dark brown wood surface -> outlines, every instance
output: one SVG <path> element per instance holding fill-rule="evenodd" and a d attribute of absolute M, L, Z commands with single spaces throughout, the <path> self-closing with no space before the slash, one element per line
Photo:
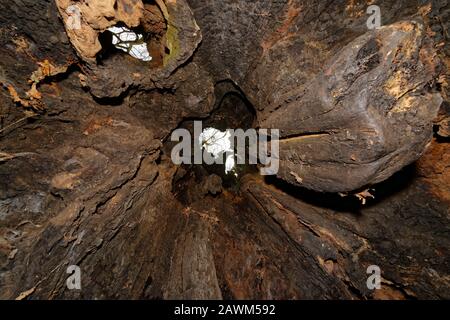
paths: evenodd
<path fill-rule="evenodd" d="M 0 299 L 130 298 L 135 299 L 450 299 L 450 211 L 450 153 L 448 137 L 449 12 L 447 1 L 376 1 L 381 8 L 383 28 L 376 31 L 367 30 L 365 1 L 254 1 L 208 0 L 144 1 L 146 12 L 142 27 L 155 39 L 150 50 L 156 61 L 146 64 L 122 53 L 101 52 L 95 61 L 84 59 L 70 42 L 55 1 L 0 1 L 0 175 Z M 167 140 L 173 130 L 193 120 L 212 121 L 225 95 L 231 92 L 244 106 L 251 106 L 254 126 L 282 130 L 279 176 L 265 177 L 249 172 L 232 188 L 218 188 L 208 171 L 173 165 Z M 82 290 L 67 290 L 68 265 L 81 267 Z M 369 290 L 366 284 L 370 264 L 380 266 L 382 279 L 381 290 Z M 236 124 L 244 117 L 235 115 Z"/>

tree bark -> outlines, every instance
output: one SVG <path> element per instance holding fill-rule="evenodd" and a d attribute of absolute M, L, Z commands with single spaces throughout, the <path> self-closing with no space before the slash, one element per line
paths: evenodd
<path fill-rule="evenodd" d="M 450 299 L 449 255 L 450 151 L 448 143 L 448 98 L 449 34 L 447 1 L 380 1 L 383 28 L 368 31 L 365 1 L 243 1 L 220 0 L 134 1 L 111 1 L 111 7 L 84 7 L 82 24 L 86 34 L 68 30 L 66 9 L 79 1 L 43 1 L 19 0 L 0 4 L 0 143 L 0 298 L 5 299 L 344 299 Z M 174 129 L 191 126 L 192 119 L 212 123 L 224 119 L 235 126 L 252 121 L 252 127 L 280 129 L 280 172 L 267 178 L 249 170 L 230 185 L 217 186 L 217 178 L 202 166 L 175 166 L 170 157 L 170 134 Z M 154 60 L 147 64 L 121 52 L 110 52 L 100 40 L 107 28 L 119 21 L 150 35 L 149 48 Z M 67 266 L 80 266 L 82 290 L 67 289 Z M 367 285 L 367 268 L 373 264 L 381 269 L 381 289 L 371 290 Z M 85 46 L 92 41 L 100 47 Z"/>

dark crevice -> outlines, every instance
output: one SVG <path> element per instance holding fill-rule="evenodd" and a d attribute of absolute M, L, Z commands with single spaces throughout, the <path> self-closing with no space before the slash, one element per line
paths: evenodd
<path fill-rule="evenodd" d="M 265 179 L 266 183 L 273 186 L 287 194 L 299 199 L 314 206 L 330 209 L 339 212 L 349 212 L 359 216 L 362 209 L 374 206 L 388 198 L 397 194 L 411 185 L 418 175 L 415 162 L 395 174 L 387 180 L 370 187 L 370 192 L 375 198 L 367 198 L 367 203 L 363 205 L 361 201 L 354 195 L 366 189 L 357 190 L 346 195 L 335 193 L 326 193 L 318 192 L 290 184 L 274 176 L 267 176 Z"/>
<path fill-rule="evenodd" d="M 255 123 L 255 111 L 252 105 L 240 94 L 240 90 L 234 90 L 230 82 L 221 82 L 216 86 L 215 91 L 218 102 L 209 116 L 203 119 L 189 119 L 182 122 L 178 128 L 182 128 L 186 129 L 190 132 L 193 140 L 194 134 L 194 121 L 201 121 L 203 130 L 210 127 L 223 131 L 230 129 L 241 129 L 246 130 L 252 128 Z M 233 192 L 238 192 L 240 185 L 240 181 L 241 177 L 248 173 L 254 173 L 258 171 L 256 165 L 240 164 L 236 165 L 236 176 L 232 173 L 225 174 L 225 164 L 202 165 L 188 164 L 184 164 L 179 167 L 178 175 L 174 178 L 173 185 L 173 193 L 184 203 L 192 202 L 203 196 L 202 192 L 208 192 L 199 189 L 211 175 L 215 175 L 221 178 L 222 183 L 222 187 L 228 189 Z M 167 141 L 163 148 L 165 153 L 169 155 L 173 147 L 177 142 Z"/>

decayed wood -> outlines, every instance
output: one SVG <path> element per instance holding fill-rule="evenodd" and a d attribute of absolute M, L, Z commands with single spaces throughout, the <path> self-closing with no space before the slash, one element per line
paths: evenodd
<path fill-rule="evenodd" d="M 386 28 L 368 32 L 365 26 L 365 2 L 270 1 L 165 1 L 166 9 L 161 9 L 169 32 L 169 25 L 179 33 L 170 35 L 172 50 L 161 65 L 146 65 L 119 54 L 106 58 L 98 65 L 74 51 L 54 2 L 23 0 L 0 5 L 0 80 L 5 87 L 12 86 L 20 98 L 25 100 L 32 75 L 43 66 L 70 67 L 64 74 L 47 75 L 36 84 L 44 111 L 34 110 L 24 121 L 24 105 L 16 105 L 7 89 L 0 92 L 0 150 L 9 160 L 0 162 L 0 298 L 13 299 L 84 298 L 118 298 L 151 299 L 160 298 L 367 299 L 450 298 L 449 261 L 449 149 L 447 140 L 436 137 L 425 151 L 425 145 L 430 141 L 433 117 L 440 102 L 437 89 L 446 100 L 448 90 L 441 78 L 448 73 L 433 52 L 444 62 L 447 43 L 439 20 L 449 14 L 439 0 L 421 6 L 413 2 L 384 1 L 380 3 Z M 201 169 L 179 168 L 171 162 L 165 138 L 186 119 L 206 119 L 228 91 L 245 96 L 255 107 L 257 125 L 280 128 L 286 141 L 281 149 L 282 166 L 279 177 L 244 176 L 234 188 L 217 188 L 218 179 Z M 68 265 L 77 265 L 81 268 L 82 290 L 69 290 L 66 286 Z M 366 284 L 370 264 L 380 266 L 383 288 L 371 291 Z M 384 180 L 359 194 L 317 193 L 301 187 L 325 191 L 347 191 Z M 419 161 L 390 176 L 423 153 Z M 357 103 L 363 92 L 366 96 L 362 105 Z M 441 110 L 440 124 L 446 113 Z"/>
<path fill-rule="evenodd" d="M 436 56 L 424 36 L 425 30 L 423 25 L 413 22 L 400 22 L 373 32 L 369 32 L 349 43 L 324 66 L 324 71 L 312 80 L 307 91 L 293 89 L 288 95 L 281 97 L 284 106 L 271 114 L 261 123 L 261 127 L 281 128 L 280 155 L 281 162 L 279 176 L 288 182 L 319 191 L 338 192 L 355 190 L 365 186 L 383 181 L 404 166 L 418 159 L 431 139 L 433 131 L 432 124 L 443 101 L 439 92 L 432 92 L 429 85 L 437 75 L 438 62 Z"/>

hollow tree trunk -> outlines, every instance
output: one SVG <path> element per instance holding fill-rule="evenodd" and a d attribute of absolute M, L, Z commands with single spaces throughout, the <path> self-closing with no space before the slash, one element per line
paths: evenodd
<path fill-rule="evenodd" d="M 51 0 L 0 1 L 0 122 L 0 299 L 86 298 L 291 299 L 330 298 L 367 299 L 450 298 L 449 231 L 450 175 L 448 139 L 449 102 L 448 97 L 449 10 L 446 1 L 380 1 L 383 28 L 367 31 L 365 1 L 246 1 L 242 0 L 112 1 L 86 6 L 85 1 Z M 235 125 L 251 118 L 253 127 L 280 129 L 280 170 L 276 176 L 264 177 L 250 171 L 231 187 L 216 186 L 207 169 L 173 164 L 170 157 L 170 133 L 178 127 L 188 127 L 193 119 L 213 123 L 224 115 Z M 151 63 L 141 62 L 124 53 L 113 52 L 100 40 L 106 29 L 120 22 L 150 35 Z M 81 268 L 82 290 L 67 290 L 67 266 L 76 265 Z M 382 281 L 379 291 L 367 288 L 367 267 L 380 266 Z M 82 31 L 69 29 L 67 7 L 80 5 Z M 251 109 L 246 118 L 228 110 Z"/>

